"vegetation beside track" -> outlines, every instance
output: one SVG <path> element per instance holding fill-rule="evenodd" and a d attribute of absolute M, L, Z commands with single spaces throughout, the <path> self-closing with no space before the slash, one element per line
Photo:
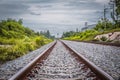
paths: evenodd
<path fill-rule="evenodd" d="M 30 51 L 32 51 L 52 41 L 52 40 L 47 38 L 43 35 L 39 34 L 28 28 L 23 26 L 22 24 L 22 20 L 21 19 L 17 21 L 18 20 L 8 19 L 6 20 L 4 20 L 0 21 L 0 61 L 3 61 L 1 62 L 12 60 L 21 56 L 24 55 Z"/>
<path fill-rule="evenodd" d="M 105 15 L 104 16 L 104 17 L 100 19 L 102 20 L 99 20 L 95 27 L 92 29 L 87 30 L 83 31 L 80 31 L 80 33 L 77 29 L 76 32 L 72 31 L 66 32 L 63 33 L 62 39 L 68 40 L 72 40 L 85 41 L 104 41 L 111 42 L 111 41 L 104 37 L 101 38 L 101 40 L 96 40 L 95 38 L 97 35 L 111 33 L 116 32 L 120 32 L 120 0 L 110 0 L 109 5 L 109 7 L 112 6 L 114 7 L 111 8 L 112 12 L 111 11 L 110 15 L 112 19 L 113 20 L 108 20 Z M 105 14 L 105 8 L 104 10 L 104 14 Z M 117 41 L 117 43 L 120 42 L 120 41 Z M 114 6 L 112 5 L 116 5 Z"/>

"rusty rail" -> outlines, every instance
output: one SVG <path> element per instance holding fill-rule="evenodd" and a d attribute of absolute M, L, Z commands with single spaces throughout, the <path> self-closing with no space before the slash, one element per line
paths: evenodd
<path fill-rule="evenodd" d="M 70 47 L 62 41 L 61 41 L 64 45 L 66 47 L 71 51 L 74 53 L 77 53 L 75 54 L 74 55 L 82 59 L 86 65 L 88 65 L 91 70 L 96 74 L 97 74 L 100 79 L 105 80 L 114 80 L 111 76 L 98 67 L 93 63 L 87 59 L 82 55 L 78 52 L 72 48 Z"/>
<path fill-rule="evenodd" d="M 70 41 L 80 42 L 87 43 L 96 44 L 109 46 L 113 46 L 120 47 L 120 43 L 116 43 L 106 42 L 94 41 L 85 41 L 73 40 L 67 40 Z"/>
<path fill-rule="evenodd" d="M 37 62 L 43 60 L 44 58 L 48 58 L 47 57 L 52 49 L 53 49 L 56 43 L 56 41 L 53 43 L 54 44 L 49 47 L 38 56 L 32 61 L 27 65 L 24 67 L 14 75 L 8 80 L 22 80 L 25 76 L 34 66 Z"/>
<path fill-rule="evenodd" d="M 29 73 L 31 71 L 35 64 L 39 61 L 39 62 L 42 61 L 42 60 L 47 58 L 51 51 L 54 47 L 57 41 L 53 44 L 53 45 L 49 47 L 37 57 L 31 62 L 19 71 L 17 72 L 19 73 L 17 73 L 10 78 L 9 80 L 20 80 L 24 79 L 28 72 Z M 70 51 L 74 53 L 73 55 L 72 53 L 72 55 L 77 57 L 85 63 L 101 80 L 114 80 L 112 77 L 98 67 L 83 56 L 75 50 L 74 49 L 69 47 L 67 44 L 62 41 L 61 41 L 66 48 L 70 50 Z"/>

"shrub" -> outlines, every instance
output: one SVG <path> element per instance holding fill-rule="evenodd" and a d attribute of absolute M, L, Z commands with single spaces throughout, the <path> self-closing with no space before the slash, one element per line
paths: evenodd
<path fill-rule="evenodd" d="M 47 43 L 51 42 L 51 40 L 41 35 L 38 35 L 32 30 L 23 26 L 21 20 L 17 21 L 12 19 L 7 19 L 9 20 L 4 20 L 0 21 L 0 45 L 4 45 L 2 46 L 0 46 L 0 61 L 5 61 L 14 59 L 23 55 L 30 51 L 34 50 Z"/>
<path fill-rule="evenodd" d="M 99 39 L 102 41 L 107 41 L 107 38 L 104 36 L 103 36 Z"/>

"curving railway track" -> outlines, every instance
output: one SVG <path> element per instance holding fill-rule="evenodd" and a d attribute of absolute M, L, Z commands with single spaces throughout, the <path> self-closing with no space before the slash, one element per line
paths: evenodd
<path fill-rule="evenodd" d="M 76 51 L 72 49 L 64 43 L 61 41 L 56 41 L 51 47 L 47 49 L 36 58 L 30 63 L 19 71 L 8 80 L 114 80 L 114 79 L 102 70 L 96 66 L 91 62 L 85 58 L 80 54 Z"/>

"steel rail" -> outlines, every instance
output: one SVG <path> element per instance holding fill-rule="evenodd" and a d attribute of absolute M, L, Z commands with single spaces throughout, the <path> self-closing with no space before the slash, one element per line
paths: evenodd
<path fill-rule="evenodd" d="M 100 68 L 97 66 L 92 62 L 87 59 L 82 55 L 74 49 L 70 47 L 64 42 L 60 40 L 63 44 L 64 46 L 68 48 L 68 49 L 74 53 L 77 53 L 75 54 L 74 55 L 82 59 L 85 64 L 88 65 L 88 66 L 100 79 L 105 80 L 114 80 L 112 77 Z"/>
<path fill-rule="evenodd" d="M 97 44 L 102 45 L 111 46 L 120 47 L 120 43 L 116 43 L 106 42 L 92 41 L 85 41 L 73 40 L 66 40 L 69 41 L 81 42 L 86 43 Z"/>
<path fill-rule="evenodd" d="M 27 74 L 34 66 L 38 61 L 40 61 L 48 56 L 50 52 L 54 47 L 56 43 L 56 40 L 52 45 L 45 50 L 38 56 L 29 63 L 15 74 L 16 75 L 14 75 L 8 80 L 22 80 Z"/>

